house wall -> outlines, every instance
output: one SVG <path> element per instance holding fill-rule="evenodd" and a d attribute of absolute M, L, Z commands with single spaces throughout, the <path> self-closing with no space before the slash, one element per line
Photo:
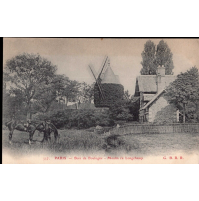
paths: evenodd
<path fill-rule="evenodd" d="M 140 92 L 140 108 L 142 108 L 144 103 L 143 102 L 144 98 L 143 100 L 143 92 Z"/>
<path fill-rule="evenodd" d="M 139 122 L 143 122 L 144 120 L 144 116 L 145 110 L 141 110 L 139 114 Z"/>
<path fill-rule="evenodd" d="M 160 123 L 172 123 L 177 122 L 177 111 L 174 105 L 168 103 L 168 102 L 163 95 L 155 101 L 154 102 L 149 108 L 149 122 Z"/>

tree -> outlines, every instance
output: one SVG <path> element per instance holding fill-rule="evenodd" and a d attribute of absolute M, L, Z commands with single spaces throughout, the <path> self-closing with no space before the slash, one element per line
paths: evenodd
<path fill-rule="evenodd" d="M 142 76 L 143 75 L 151 75 L 149 74 L 155 75 L 156 73 L 157 67 L 160 65 L 164 65 L 165 69 L 165 74 L 168 75 L 172 74 L 172 71 L 174 67 L 173 62 L 173 55 L 169 47 L 166 42 L 163 41 L 165 40 L 161 40 L 157 46 L 157 50 L 155 44 L 150 40 L 149 40 L 145 43 L 144 48 L 144 50 L 141 55 L 142 55 L 142 60 L 141 65 L 142 63 L 142 68 L 140 72 Z"/>
<path fill-rule="evenodd" d="M 9 91 L 4 88 L 3 91 L 3 119 L 7 120 L 6 121 L 11 119 L 14 115 L 15 118 L 19 118 L 24 114 L 25 110 L 24 105 L 24 101 L 25 101 L 23 96 L 20 90 L 18 89 L 12 89 L 12 87 Z"/>
<path fill-rule="evenodd" d="M 124 99 L 128 100 L 126 101 L 130 100 L 131 95 L 130 95 L 128 90 L 127 90 L 125 91 L 124 92 Z"/>
<path fill-rule="evenodd" d="M 198 112 L 196 106 L 197 108 L 196 103 L 192 102 L 189 101 L 187 105 L 186 106 L 186 121 L 190 122 L 195 123 L 199 120 L 197 117 L 198 117 L 198 113 L 196 112 Z"/>
<path fill-rule="evenodd" d="M 62 92 L 65 88 L 65 80 L 68 80 L 68 78 L 62 75 L 54 75 L 50 83 L 43 83 L 43 84 L 39 86 L 34 98 L 33 106 L 36 111 L 48 112 L 51 107 L 52 103 L 62 94 Z"/>
<path fill-rule="evenodd" d="M 61 92 L 61 96 L 65 97 L 66 99 L 66 106 L 69 101 L 73 102 L 77 101 L 79 94 L 80 83 L 74 80 L 70 80 L 65 78 L 65 83 L 63 91 Z"/>
<path fill-rule="evenodd" d="M 51 81 L 51 80 L 55 74 L 56 69 L 57 69 L 55 65 L 54 65 L 49 61 L 47 59 L 43 58 L 38 54 L 37 55 L 24 53 L 16 56 L 6 62 L 5 70 L 5 74 L 7 81 L 10 81 L 13 88 L 18 89 L 21 91 L 25 100 L 27 111 L 27 118 L 31 118 L 31 108 L 32 100 L 35 98 L 36 92 L 40 86 L 41 86 L 45 83 L 47 86 Z"/>
<path fill-rule="evenodd" d="M 94 98 L 94 84 L 96 83 L 91 84 L 93 85 L 88 85 L 87 83 L 83 82 L 82 84 L 81 82 L 80 93 L 79 92 L 80 97 L 79 95 L 80 102 L 87 102 L 91 103 L 91 102 Z"/>
<path fill-rule="evenodd" d="M 156 55 L 156 67 L 160 65 L 160 66 L 164 65 L 165 69 L 165 74 L 168 75 L 172 74 L 172 71 L 174 67 L 173 62 L 173 55 L 169 47 L 166 42 L 163 41 L 165 40 L 161 40 L 157 46 Z"/>
<path fill-rule="evenodd" d="M 198 70 L 196 67 L 192 67 L 191 69 L 184 73 L 179 74 L 174 82 L 172 82 L 166 90 L 166 94 L 165 94 L 168 99 L 170 103 L 174 103 L 177 107 L 181 106 L 183 109 L 183 123 L 185 123 L 186 107 L 189 102 L 196 104 L 196 108 L 198 108 L 199 96 L 199 75 Z"/>
<path fill-rule="evenodd" d="M 112 105 L 111 104 L 110 111 L 110 115 L 112 119 L 119 120 L 132 120 L 133 118 L 133 114 L 130 113 L 129 106 L 129 101 L 125 100 L 119 100 L 116 102 Z"/>
<path fill-rule="evenodd" d="M 155 61 L 155 44 L 150 40 L 148 40 L 145 44 L 144 46 L 144 50 L 141 55 L 142 55 L 142 60 L 141 65 L 142 63 L 142 68 L 140 72 L 142 74 L 140 75 L 156 74 L 156 71 L 157 67 Z"/>

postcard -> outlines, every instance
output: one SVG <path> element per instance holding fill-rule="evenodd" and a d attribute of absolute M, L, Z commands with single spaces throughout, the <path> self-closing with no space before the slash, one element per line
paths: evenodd
<path fill-rule="evenodd" d="M 3 38 L 3 45 L 3 125 L 2 129 L 3 164 L 9 164 L 152 164 L 199 164 L 199 39 L 177 38 Z"/>

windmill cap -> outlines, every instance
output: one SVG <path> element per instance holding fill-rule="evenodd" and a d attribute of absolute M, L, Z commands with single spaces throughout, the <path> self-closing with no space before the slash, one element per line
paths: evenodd
<path fill-rule="evenodd" d="M 121 84 L 119 80 L 119 76 L 116 76 L 113 71 L 111 67 L 108 67 L 105 72 L 104 75 L 103 79 L 101 83 L 108 83 L 117 84 Z"/>

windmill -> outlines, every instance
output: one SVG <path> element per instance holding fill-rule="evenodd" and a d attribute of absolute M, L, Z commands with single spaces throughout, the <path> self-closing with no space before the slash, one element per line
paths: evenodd
<path fill-rule="evenodd" d="M 110 59 L 107 57 L 109 56 L 105 56 L 104 60 L 100 69 L 99 75 L 97 77 L 95 74 L 91 66 L 89 64 L 89 67 L 95 80 L 94 93 L 94 102 L 96 107 L 108 107 L 116 101 L 122 98 L 124 93 L 124 89 L 122 85 L 120 84 L 119 77 L 116 75 L 115 75 L 110 66 Z"/>
<path fill-rule="evenodd" d="M 103 101 L 105 99 L 102 88 L 101 83 L 101 79 L 102 81 L 101 76 L 103 71 L 106 66 L 107 60 L 108 60 L 108 56 L 105 56 L 105 58 L 102 64 L 102 66 L 99 74 L 97 78 L 94 73 L 94 72 L 89 64 L 89 67 L 95 80 L 99 90 L 100 94 L 102 98 Z"/>

